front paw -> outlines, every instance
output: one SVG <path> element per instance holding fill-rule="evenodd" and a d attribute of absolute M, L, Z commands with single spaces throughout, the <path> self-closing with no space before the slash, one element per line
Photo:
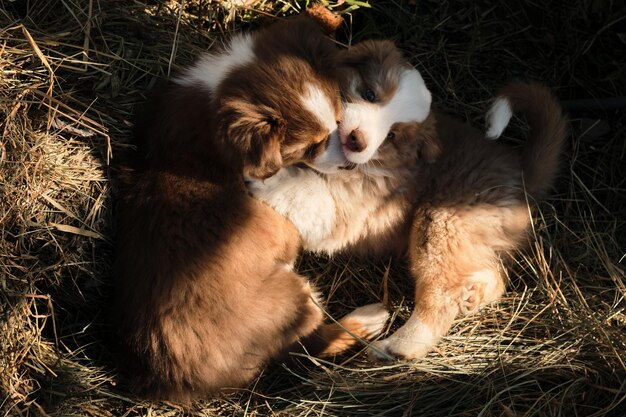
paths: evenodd
<path fill-rule="evenodd" d="M 433 344 L 433 334 L 427 326 L 421 324 L 420 328 L 407 329 L 404 327 L 400 328 L 396 333 L 385 339 L 379 340 L 370 344 L 369 351 L 369 356 L 371 360 L 379 361 L 410 360 L 425 357 L 432 348 Z"/>

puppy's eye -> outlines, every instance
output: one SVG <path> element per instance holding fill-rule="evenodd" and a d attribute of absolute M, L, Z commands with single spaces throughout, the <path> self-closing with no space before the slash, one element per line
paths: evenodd
<path fill-rule="evenodd" d="M 387 134 L 386 139 L 389 140 L 393 140 L 396 136 L 396 134 L 392 131 L 391 131 Z"/>
<path fill-rule="evenodd" d="M 305 156 L 306 158 L 311 160 L 318 156 L 323 150 L 325 150 L 329 143 L 328 139 L 323 141 L 312 145 L 310 145 L 305 151 Z"/>
<path fill-rule="evenodd" d="M 375 102 L 377 99 L 376 95 L 374 91 L 370 89 L 366 89 L 362 96 L 364 99 L 370 102 Z"/>

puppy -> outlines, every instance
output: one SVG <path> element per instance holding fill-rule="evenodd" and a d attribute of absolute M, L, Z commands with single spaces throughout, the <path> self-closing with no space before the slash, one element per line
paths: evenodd
<path fill-rule="evenodd" d="M 296 168 L 284 169 L 267 182 L 250 184 L 253 194 L 289 217 L 298 228 L 307 249 L 331 254 L 340 250 L 366 254 L 405 253 L 409 258 L 411 272 L 416 282 L 415 309 L 409 320 L 391 336 L 371 344 L 371 354 L 378 358 L 416 358 L 424 356 L 448 330 L 457 315 L 470 313 L 502 296 L 505 286 L 505 276 L 500 260 L 509 256 L 524 240 L 530 221 L 528 203 L 533 206 L 550 188 L 557 169 L 560 152 L 566 137 L 566 123 L 559 105 L 546 88 L 533 83 L 512 83 L 502 90 L 488 115 L 489 135 L 495 138 L 501 134 L 515 110 L 527 116 L 532 131 L 522 153 L 500 143 L 486 141 L 482 132 L 443 114 L 430 111 L 431 97 L 418 71 L 411 67 L 390 41 L 368 41 L 344 52 L 341 86 L 345 109 L 339 131 L 345 155 L 356 166 L 355 170 L 329 175 Z M 298 182 L 302 191 L 293 192 Z"/>
<path fill-rule="evenodd" d="M 430 113 L 431 96 L 420 74 L 403 57 L 390 41 L 365 41 L 342 53 L 339 73 L 345 110 L 344 118 L 339 127 L 343 149 L 352 165 L 331 175 L 320 175 L 319 171 L 294 167 L 282 169 L 273 177 L 263 181 L 251 181 L 248 185 L 254 196 L 264 201 L 291 219 L 301 234 L 304 248 L 310 251 L 329 254 L 342 251 L 368 256 L 405 255 L 407 248 L 413 203 L 416 198 L 413 185 L 424 164 L 434 162 L 440 151 L 438 143 L 429 135 L 420 134 L 423 123 Z"/>
<path fill-rule="evenodd" d="M 119 204 L 114 297 L 114 322 L 122 364 L 135 390 L 144 397 L 185 402 L 247 384 L 268 362 L 303 343 L 309 352 L 323 356 L 337 354 L 355 342 L 343 329 L 367 338 L 382 328 L 388 314 L 381 305 L 366 306 L 348 315 L 338 324 L 324 326 L 318 297 L 305 278 L 291 270 L 301 244 L 296 229 L 288 219 L 248 195 L 243 177 L 266 178 L 289 164 L 302 163 L 329 174 L 345 163 L 336 126 L 341 116 L 339 89 L 333 71 L 337 51 L 312 20 L 297 17 L 253 34 L 235 36 L 221 52 L 206 55 L 167 85 L 151 101 L 134 129 L 138 150 L 124 179 Z"/>

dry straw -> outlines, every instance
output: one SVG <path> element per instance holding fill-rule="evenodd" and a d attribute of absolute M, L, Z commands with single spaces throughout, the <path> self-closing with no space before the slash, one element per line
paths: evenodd
<path fill-rule="evenodd" d="M 110 266 L 114 245 L 115 153 L 128 146 L 133 109 L 158 80 L 233 32 L 300 11 L 303 3 L 243 1 L 216 2 L 196 0 L 174 1 L 43 0 L 39 1 L 0 1 L 0 330 L 0 414 L 10 416 L 129 416 L 133 415 L 336 416 L 608 416 L 626 415 L 626 282 L 623 265 L 626 231 L 624 165 L 626 118 L 623 109 L 602 111 L 602 101 L 592 109 L 571 113 L 572 133 L 557 190 L 536 218 L 529 249 L 519 253 L 510 270 L 510 289 L 505 298 L 471 317 L 460 319 L 434 353 L 416 363 L 372 364 L 359 350 L 332 363 L 304 357 L 301 369 L 270 369 L 247 389 L 220 400 L 203 401 L 186 410 L 167 403 L 149 404 L 133 396 L 117 373 L 108 344 L 106 312 Z M 478 124 L 490 94 L 506 80 L 517 77 L 544 80 L 564 99 L 615 97 L 626 92 L 625 34 L 618 31 L 625 13 L 610 2 L 491 3 L 487 2 L 375 2 L 370 9 L 354 1 L 323 3 L 343 12 L 347 22 L 337 39 L 344 44 L 370 37 L 393 37 L 425 76 L 438 105 Z M 366 260 L 304 256 L 298 268 L 314 280 L 328 298 L 328 310 L 335 318 L 361 304 L 383 300 L 395 311 L 391 331 L 410 315 L 412 283 L 401 260 Z M 521 127 L 510 136 L 521 138 Z"/>

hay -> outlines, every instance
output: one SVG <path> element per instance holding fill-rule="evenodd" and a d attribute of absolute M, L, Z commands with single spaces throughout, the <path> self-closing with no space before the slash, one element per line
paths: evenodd
<path fill-rule="evenodd" d="M 133 397 L 117 374 L 107 340 L 106 308 L 113 241 L 115 171 L 109 167 L 117 152 L 129 145 L 131 113 L 156 81 L 234 31 L 301 10 L 302 3 L 253 1 L 216 3 L 198 0 L 141 2 L 44 0 L 37 2 L 0 2 L 0 289 L 0 411 L 6 416 L 237 415 L 369 415 L 472 416 L 623 415 L 626 397 L 626 280 L 622 261 L 626 245 L 625 152 L 626 120 L 625 109 L 572 111 L 572 136 L 557 190 L 536 218 L 531 248 L 520 253 L 510 273 L 511 287 L 505 298 L 473 316 L 460 319 L 434 353 L 413 364 L 371 364 L 360 351 L 332 363 L 304 358 L 309 365 L 298 369 L 271 369 L 247 389 L 221 400 L 201 401 L 186 411 L 168 403 L 150 404 Z M 626 89 L 625 35 L 616 31 L 625 13 L 611 2 L 567 2 L 504 4 L 485 2 L 376 2 L 372 8 L 358 8 L 358 1 L 328 3 L 329 7 L 345 11 L 348 22 L 337 38 L 344 45 L 367 37 L 393 37 L 424 75 L 439 107 L 446 108 L 478 124 L 493 90 L 513 77 L 547 81 L 563 100 L 620 96 Z M 410 315 L 412 286 L 404 265 L 398 260 L 327 259 L 304 256 L 299 266 L 325 292 L 330 313 L 336 317 L 359 305 L 385 299 L 394 310 L 393 331 Z"/>

